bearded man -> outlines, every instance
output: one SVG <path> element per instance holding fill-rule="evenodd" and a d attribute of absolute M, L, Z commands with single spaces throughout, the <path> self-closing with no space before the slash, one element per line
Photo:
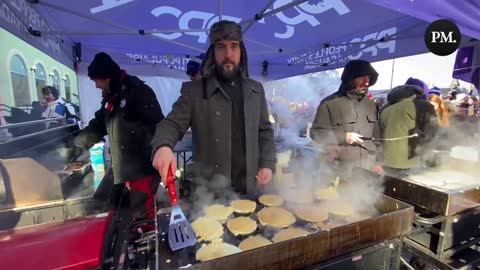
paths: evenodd
<path fill-rule="evenodd" d="M 272 171 L 276 164 L 272 125 L 268 117 L 267 105 L 263 86 L 258 82 L 249 78 L 248 69 L 247 53 L 243 42 L 241 26 L 235 22 L 222 20 L 212 25 L 209 35 L 210 45 L 202 64 L 203 79 L 183 83 L 181 90 L 181 95 L 174 104 L 172 110 L 164 120 L 157 125 L 155 136 L 152 142 L 153 148 L 153 165 L 159 172 L 165 185 L 166 178 L 169 168 L 175 172 L 177 166 L 173 151 L 176 144 L 182 137 L 188 128 L 191 127 L 195 146 L 194 165 L 194 175 L 209 180 L 218 175 L 226 177 L 229 181 L 226 187 L 230 187 L 238 193 L 253 193 L 257 191 L 257 185 L 267 184 L 272 179 Z"/>

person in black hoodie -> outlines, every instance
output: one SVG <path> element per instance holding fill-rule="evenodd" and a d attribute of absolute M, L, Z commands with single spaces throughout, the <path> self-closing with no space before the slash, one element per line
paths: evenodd
<path fill-rule="evenodd" d="M 74 144 L 86 150 L 101 140 L 107 134 L 109 138 L 114 184 L 123 184 L 128 188 L 130 196 L 130 206 L 136 219 L 154 218 L 154 181 L 155 171 L 151 164 L 150 154 L 152 150 L 150 145 L 156 126 L 164 117 L 154 91 L 137 77 L 129 75 L 116 64 L 108 54 L 101 52 L 96 55 L 94 59 L 88 67 L 88 76 L 94 81 L 97 88 L 101 89 L 103 98 L 100 109 L 95 113 L 95 117 L 90 121 L 88 125 L 74 140 Z"/>
<path fill-rule="evenodd" d="M 384 172 L 382 168 L 379 164 L 377 154 L 380 146 L 375 144 L 370 140 L 363 140 L 362 137 L 374 137 L 379 138 L 380 134 L 377 119 L 377 109 L 374 101 L 367 97 L 369 87 L 375 84 L 378 78 L 378 74 L 368 61 L 360 60 L 352 60 L 346 65 L 341 77 L 342 83 L 338 91 L 322 100 L 317 110 L 310 132 L 312 139 L 317 142 L 328 146 L 336 152 L 335 159 L 339 161 L 340 169 L 346 173 L 346 177 L 351 176 L 351 171 L 353 167 L 359 167 L 380 173 Z"/>

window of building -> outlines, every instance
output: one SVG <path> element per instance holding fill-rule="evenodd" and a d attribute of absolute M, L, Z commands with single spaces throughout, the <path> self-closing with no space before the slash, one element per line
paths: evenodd
<path fill-rule="evenodd" d="M 42 88 L 47 85 L 47 75 L 44 67 L 39 63 L 35 66 L 35 82 L 37 97 L 40 101 L 43 97 L 43 95 L 41 91 Z"/>
<path fill-rule="evenodd" d="M 52 85 L 60 92 L 58 93 L 62 92 L 60 90 L 60 77 L 58 71 L 54 70 L 53 71 L 51 74 L 52 78 Z"/>
<path fill-rule="evenodd" d="M 14 101 L 15 106 L 23 106 L 30 105 L 31 103 L 28 79 L 27 67 L 23 59 L 18 55 L 16 54 L 12 56 L 10 69 L 10 73 L 13 93 Z"/>
<path fill-rule="evenodd" d="M 69 100 L 67 101 L 72 102 L 72 96 L 71 87 L 71 83 L 70 79 L 68 75 L 65 75 L 64 80 L 65 86 L 65 90 L 66 100 Z"/>

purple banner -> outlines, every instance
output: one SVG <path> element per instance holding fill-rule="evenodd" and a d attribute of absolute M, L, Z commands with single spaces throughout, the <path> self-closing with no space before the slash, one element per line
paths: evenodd
<path fill-rule="evenodd" d="M 462 32 L 470 33 L 475 37 L 480 37 L 478 19 L 471 21 L 472 16 L 477 17 L 480 12 L 480 7 L 473 5 L 473 1 L 441 0 L 408 1 L 356 0 L 328 0 L 306 1 L 294 6 L 292 0 L 275 0 L 269 6 L 270 0 L 247 1 L 225 1 L 211 0 L 199 1 L 135 0 L 96 0 L 68 1 L 44 0 L 32 5 L 27 1 L 11 0 L 7 6 L 11 10 L 13 6 L 23 6 L 18 10 L 32 10 L 40 15 L 35 26 L 49 37 L 82 43 L 84 50 L 83 62 L 90 62 L 96 52 L 103 51 L 113 54 L 120 65 L 131 65 L 148 74 L 163 70 L 177 71 L 183 74 L 188 56 L 202 53 L 209 47 L 208 30 L 211 25 L 221 19 L 239 22 L 245 31 L 244 38 L 248 52 L 250 69 L 253 76 L 270 80 L 341 67 L 350 59 L 377 61 L 427 52 L 422 38 L 429 21 L 434 19 L 433 10 L 443 10 L 456 6 L 469 7 L 462 11 L 466 14 L 454 17 Z M 23 24 L 27 25 L 33 20 L 16 16 Z M 255 19 L 255 14 L 264 14 L 259 18 Z M 269 62 L 266 69 L 263 61 Z"/>

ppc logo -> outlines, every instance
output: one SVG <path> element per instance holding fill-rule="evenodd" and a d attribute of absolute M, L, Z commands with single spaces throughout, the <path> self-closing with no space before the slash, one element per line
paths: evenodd
<path fill-rule="evenodd" d="M 433 53 L 440 56 L 446 56 L 451 54 L 457 50 L 461 42 L 461 33 L 458 27 L 452 22 L 448 20 L 438 20 L 431 23 L 425 32 L 424 39 L 426 45 L 429 50 Z"/>

